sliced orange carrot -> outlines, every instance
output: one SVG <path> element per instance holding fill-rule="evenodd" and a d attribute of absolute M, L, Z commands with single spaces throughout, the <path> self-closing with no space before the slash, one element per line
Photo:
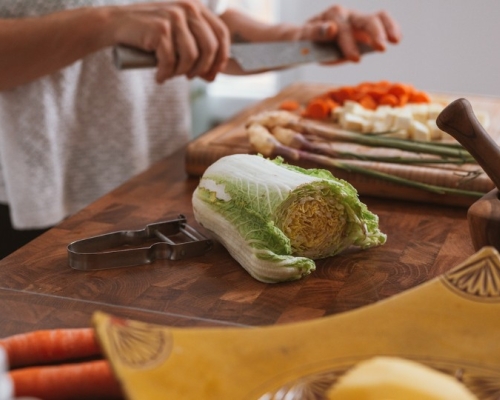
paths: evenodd
<path fill-rule="evenodd" d="M 376 109 L 378 105 L 377 103 L 372 96 L 371 96 L 367 94 L 358 100 L 358 101 L 363 107 L 370 110 L 374 110 Z"/>
<path fill-rule="evenodd" d="M 10 336 L 6 338 L 0 339 L 0 346 L 4 347 L 7 353 L 10 367 L 15 367 L 41 364 L 100 355 L 101 351 L 92 328 L 78 328 L 76 329 L 67 329 L 41 330 Z"/>
<path fill-rule="evenodd" d="M 13 383 L 15 397 L 33 397 L 43 399 L 57 400 L 102 399 L 119 399 L 124 397 L 119 382 L 113 373 L 107 359 L 88 362 L 50 366 L 44 366 L 30 367 L 13 370 L 8 373 Z"/>
<path fill-rule="evenodd" d="M 411 86 L 406 84 L 400 83 L 394 83 L 389 87 L 387 93 L 392 94 L 398 98 L 404 95 L 409 95 L 413 90 Z"/>
<path fill-rule="evenodd" d="M 430 96 L 426 93 L 422 91 L 414 91 L 410 96 L 409 101 L 413 103 L 429 103 L 432 101 L 431 100 Z"/>
<path fill-rule="evenodd" d="M 387 95 L 387 91 L 386 88 L 380 87 L 373 87 L 366 92 L 366 94 L 370 96 L 378 103 L 382 96 L 383 97 L 386 93 Z"/>
<path fill-rule="evenodd" d="M 409 101 L 410 94 L 403 94 L 398 97 L 399 102 L 398 105 L 400 107 L 401 107 L 405 106 Z"/>
<path fill-rule="evenodd" d="M 332 111 L 338 104 L 332 100 L 318 97 L 313 99 L 307 104 L 306 108 L 302 114 L 303 117 L 315 119 L 325 119 L 330 116 Z"/>
<path fill-rule="evenodd" d="M 391 94 L 386 94 L 380 98 L 379 103 L 379 104 L 384 105 L 390 105 L 390 106 L 394 107 L 398 106 L 399 102 L 399 100 L 395 95 Z"/>
<path fill-rule="evenodd" d="M 350 86 L 346 86 L 339 88 L 338 93 L 339 98 L 339 102 L 342 104 L 347 100 L 354 100 L 356 96 L 356 90 L 354 87 Z"/>
<path fill-rule="evenodd" d="M 285 100 L 279 105 L 279 109 L 281 110 L 290 111 L 295 111 L 299 109 L 300 108 L 300 104 L 298 101 L 292 100 Z"/>

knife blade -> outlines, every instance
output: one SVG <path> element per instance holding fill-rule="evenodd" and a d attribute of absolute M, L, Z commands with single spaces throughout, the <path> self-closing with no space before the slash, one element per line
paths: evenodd
<path fill-rule="evenodd" d="M 330 62 L 339 61 L 345 58 L 337 44 L 333 42 L 327 43 L 321 43 L 309 41 L 286 41 L 282 42 L 246 43 L 235 44 L 231 46 L 231 56 L 240 66 L 245 71 L 250 72 L 255 71 L 288 67 L 306 63 L 319 62 Z M 358 48 L 361 54 L 375 50 L 366 44 L 359 43 Z"/>
<path fill-rule="evenodd" d="M 334 43 L 320 43 L 308 41 L 279 41 L 281 42 L 236 43 L 231 45 L 230 53 L 230 57 L 239 64 L 243 71 L 251 72 L 288 67 L 306 63 L 317 62 L 333 62 L 345 59 L 339 47 Z M 145 68 L 157 66 L 157 60 L 154 53 L 122 45 L 113 47 L 113 58 L 115 66 L 119 69 Z M 361 54 L 363 54 L 373 51 L 373 48 L 363 43 L 358 43 L 358 48 Z"/>

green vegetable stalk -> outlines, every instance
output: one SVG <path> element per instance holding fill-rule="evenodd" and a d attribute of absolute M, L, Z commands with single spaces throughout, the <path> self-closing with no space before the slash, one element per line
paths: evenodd
<path fill-rule="evenodd" d="M 221 158 L 207 169 L 193 195 L 193 209 L 196 220 L 216 237 L 236 260 L 256 279 L 263 282 L 279 282 L 299 279 L 315 270 L 314 260 L 335 255 L 352 245 L 365 249 L 386 243 L 386 235 L 379 231 L 378 217 L 367 209 L 366 205 L 359 201 L 356 190 L 347 182 L 336 178 L 326 169 L 305 169 L 287 164 L 280 158 L 271 160 L 255 155 L 238 154 Z"/>

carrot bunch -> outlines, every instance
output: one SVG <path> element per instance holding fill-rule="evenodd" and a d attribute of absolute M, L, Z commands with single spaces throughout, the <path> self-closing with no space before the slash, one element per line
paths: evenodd
<path fill-rule="evenodd" d="M 120 385 L 113 373 L 108 361 L 102 358 L 102 354 L 93 329 L 89 328 L 67 329 L 43 330 L 20 334 L 0 339 L 0 345 L 7 355 L 10 369 L 7 374 L 13 385 L 14 390 L 13 397 L 19 397 L 25 396 L 53 400 L 74 399 L 119 399 L 123 397 Z"/>
<path fill-rule="evenodd" d="M 313 98 L 307 103 L 302 111 L 302 116 L 306 118 L 319 119 L 324 119 L 329 118 L 336 107 L 341 106 L 347 101 L 353 101 L 357 102 L 367 109 L 374 110 L 379 106 L 386 105 L 393 107 L 402 107 L 409 103 L 429 103 L 431 100 L 430 96 L 424 91 L 417 90 L 411 85 L 399 82 L 391 82 L 383 80 L 376 82 L 363 82 L 357 85 L 348 85 L 332 89 Z M 291 108 L 291 104 L 295 104 L 293 100 L 286 100 L 278 108 L 289 111 L 295 111 L 300 107 Z"/>

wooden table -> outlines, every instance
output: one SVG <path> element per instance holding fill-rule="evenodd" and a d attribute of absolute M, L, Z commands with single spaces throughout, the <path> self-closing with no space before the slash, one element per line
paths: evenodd
<path fill-rule="evenodd" d="M 266 284 L 254 280 L 232 259 L 224 248 L 218 244 L 204 256 L 177 261 L 158 261 L 144 266 L 87 272 L 73 270 L 68 266 L 67 245 L 76 240 L 116 230 L 142 229 L 146 224 L 185 214 L 190 225 L 202 230 L 194 221 L 191 205 L 191 196 L 199 179 L 187 176 L 184 166 L 185 149 L 161 161 L 11 255 L 0 261 L 0 337 L 36 329 L 89 326 L 92 313 L 98 310 L 133 319 L 174 326 L 250 326 L 274 324 L 317 318 L 354 309 L 394 295 L 424 282 L 450 269 L 474 253 L 466 218 L 466 208 L 432 205 L 365 197 L 360 197 L 380 218 L 380 227 L 389 237 L 384 246 L 363 251 L 354 249 L 336 257 L 317 261 L 317 270 L 304 279 L 290 283 Z"/>

